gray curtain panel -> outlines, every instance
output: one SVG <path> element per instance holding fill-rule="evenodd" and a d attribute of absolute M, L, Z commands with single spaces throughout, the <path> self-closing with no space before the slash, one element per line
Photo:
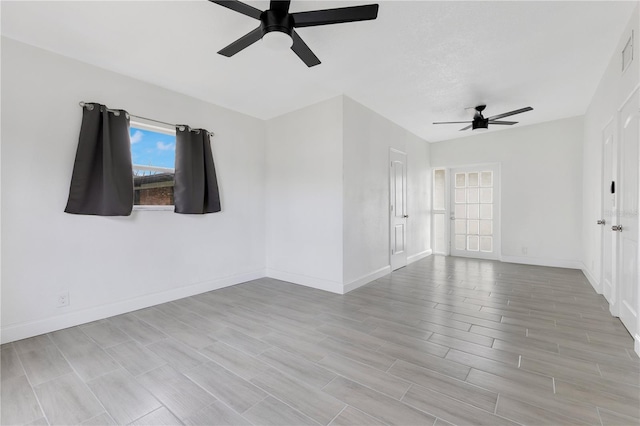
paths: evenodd
<path fill-rule="evenodd" d="M 128 113 L 122 110 L 114 111 L 101 104 L 89 103 L 83 109 L 83 117 L 70 188 L 68 202 L 64 212 L 75 214 L 111 216 L 127 216 L 131 214 L 134 196 Z"/>
<path fill-rule="evenodd" d="M 209 132 L 203 129 L 191 129 L 187 126 L 176 126 L 176 152 L 174 198 L 176 213 L 191 214 L 202 214 L 220 212 L 221 208 L 216 173 L 211 149 Z"/>

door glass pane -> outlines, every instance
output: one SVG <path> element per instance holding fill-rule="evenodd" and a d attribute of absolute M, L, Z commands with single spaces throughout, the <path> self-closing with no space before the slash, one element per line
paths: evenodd
<path fill-rule="evenodd" d="M 477 187 L 479 178 L 478 173 L 469 173 L 468 176 L 468 186 L 471 187 Z"/>
<path fill-rule="evenodd" d="M 445 185 L 445 169 L 440 169 L 438 170 L 434 170 L 434 187 L 433 208 L 436 210 L 445 210 L 445 192 L 446 194 Z"/>
<path fill-rule="evenodd" d="M 455 203 L 464 203 L 466 200 L 466 195 L 465 197 L 466 191 L 466 189 L 462 188 L 456 188 L 455 191 Z"/>
<path fill-rule="evenodd" d="M 455 223 L 455 234 L 466 234 L 466 221 L 464 220 L 457 220 L 456 218 Z"/>
<path fill-rule="evenodd" d="M 454 217 L 459 219 L 463 219 L 467 217 L 466 215 L 465 206 L 464 204 L 457 204 L 459 205 L 455 205 L 454 212 Z"/>
<path fill-rule="evenodd" d="M 458 250 L 465 250 L 466 248 L 466 236 L 464 235 L 456 235 L 455 238 L 455 249 Z"/>
<path fill-rule="evenodd" d="M 468 244 L 467 246 L 467 250 L 472 251 L 479 251 L 479 237 L 477 236 L 468 236 L 467 239 Z"/>
<path fill-rule="evenodd" d="M 480 223 L 479 231 L 480 235 L 492 235 L 492 221 L 490 220 L 481 220 Z"/>
<path fill-rule="evenodd" d="M 492 215 L 493 205 L 491 204 L 481 204 L 480 207 L 480 219 L 492 219 Z"/>
<path fill-rule="evenodd" d="M 466 185 L 466 177 L 465 173 L 456 173 L 455 176 L 455 186 L 458 188 L 464 188 Z"/>
<path fill-rule="evenodd" d="M 434 248 L 436 253 L 445 253 L 445 215 L 441 213 L 437 214 L 434 214 Z"/>
<path fill-rule="evenodd" d="M 484 252 L 491 252 L 493 251 L 492 242 L 492 237 L 490 236 L 483 236 L 481 237 L 480 238 L 480 250 Z"/>
<path fill-rule="evenodd" d="M 478 203 L 478 188 L 469 188 L 467 191 L 468 197 L 467 202 L 470 203 Z"/>
<path fill-rule="evenodd" d="M 492 203 L 493 201 L 492 197 L 493 193 L 493 189 L 491 188 L 481 188 L 480 191 L 480 202 L 483 203 Z"/>
<path fill-rule="evenodd" d="M 477 220 L 468 220 L 468 224 L 467 233 L 473 235 L 478 235 L 479 231 L 479 221 Z"/>
<path fill-rule="evenodd" d="M 478 219 L 479 217 L 479 205 L 477 204 L 468 204 L 467 207 L 468 215 L 466 216 L 470 219 Z"/>
<path fill-rule="evenodd" d="M 492 186 L 492 177 L 493 173 L 490 171 L 480 172 L 480 182 L 481 186 L 485 187 L 489 187 Z"/>

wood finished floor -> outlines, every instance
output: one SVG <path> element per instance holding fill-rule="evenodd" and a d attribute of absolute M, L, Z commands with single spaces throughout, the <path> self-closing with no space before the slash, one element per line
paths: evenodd
<path fill-rule="evenodd" d="M 271 279 L 262 279 L 5 345 L 1 348 L 1 424 L 11 424 L 268 425 L 491 425 L 514 424 L 549 425 L 636 425 L 640 423 L 640 361 L 633 351 L 632 340 L 618 319 L 610 317 L 605 299 L 595 293 L 580 271 L 437 256 L 431 256 L 348 294 L 340 296 Z"/>

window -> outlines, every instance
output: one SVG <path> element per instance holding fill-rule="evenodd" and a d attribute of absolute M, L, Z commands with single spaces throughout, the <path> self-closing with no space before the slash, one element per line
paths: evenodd
<path fill-rule="evenodd" d="M 134 206 L 173 206 L 174 200 L 175 155 L 176 139 L 175 128 L 166 128 L 132 121 L 130 125 L 131 152 L 133 165 L 134 195 Z"/>

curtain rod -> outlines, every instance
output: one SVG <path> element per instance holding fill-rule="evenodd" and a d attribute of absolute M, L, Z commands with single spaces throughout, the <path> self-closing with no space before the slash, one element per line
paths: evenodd
<path fill-rule="evenodd" d="M 128 117 L 132 117 L 149 121 L 158 123 L 177 128 L 181 131 L 184 131 L 187 127 L 191 130 L 188 126 L 184 125 L 178 125 L 162 121 L 136 115 L 132 114 L 125 111 L 125 113 Z M 89 106 L 93 107 L 91 103 L 86 103 L 80 100 L 79 105 L 84 108 L 85 107 L 89 108 Z M 107 111 L 119 115 L 120 110 L 115 110 L 107 108 Z M 199 131 L 205 129 L 191 129 L 199 134 Z M 214 136 L 214 133 L 209 131 L 209 136 Z"/>

